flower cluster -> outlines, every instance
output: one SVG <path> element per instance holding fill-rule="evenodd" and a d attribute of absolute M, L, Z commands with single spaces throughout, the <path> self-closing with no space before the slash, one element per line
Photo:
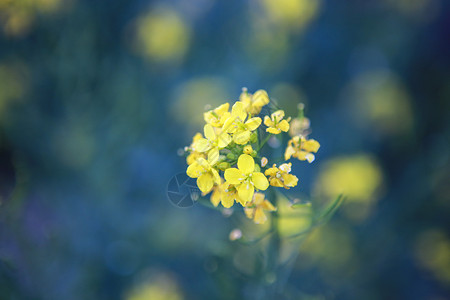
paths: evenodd
<path fill-rule="evenodd" d="M 210 200 L 213 205 L 217 207 L 220 203 L 228 209 L 237 203 L 242 206 L 247 217 L 254 220 L 258 224 L 264 223 L 267 219 L 265 211 L 275 211 L 276 207 L 267 199 L 262 191 L 266 191 L 270 186 L 275 187 L 289 189 L 297 185 L 299 179 L 294 175 L 290 174 L 292 163 L 284 163 L 278 166 L 267 167 L 269 159 L 260 155 L 261 150 L 270 136 L 288 132 L 292 137 L 287 146 L 284 157 L 286 161 L 292 157 L 310 162 L 314 161 L 314 155 L 320 147 L 319 143 L 313 139 L 307 140 L 305 132 L 308 129 L 297 124 L 309 124 L 302 115 L 294 119 L 286 118 L 283 110 L 277 110 L 269 115 L 260 116 L 262 108 L 271 102 L 266 91 L 259 90 L 251 94 L 244 88 L 238 100 L 230 107 L 229 103 L 223 104 L 216 108 L 204 113 L 205 124 L 203 130 L 203 134 L 197 133 L 193 138 L 191 145 L 185 148 L 186 160 L 188 167 L 186 172 L 189 177 L 197 179 L 197 184 L 203 195 L 211 193 Z M 263 122 L 267 129 L 257 131 Z M 290 125 L 295 124 L 295 131 Z"/>

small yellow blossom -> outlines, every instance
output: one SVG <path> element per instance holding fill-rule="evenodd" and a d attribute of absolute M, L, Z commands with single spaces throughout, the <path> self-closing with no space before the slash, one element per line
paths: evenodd
<path fill-rule="evenodd" d="M 267 116 L 265 116 L 264 120 L 264 124 L 268 127 L 266 131 L 273 134 L 278 134 L 282 132 L 280 131 L 286 132 L 288 131 L 290 126 L 289 125 L 290 117 L 287 121 L 283 119 L 285 114 L 283 110 L 279 110 L 271 114 L 271 117 Z"/>
<path fill-rule="evenodd" d="M 222 184 L 214 186 L 212 195 L 211 196 L 211 202 L 216 208 L 220 202 L 225 208 L 229 208 L 233 206 L 235 201 L 235 200 L 240 203 L 244 206 L 245 203 L 240 199 L 237 191 L 235 187 L 227 182 L 223 182 Z"/>
<path fill-rule="evenodd" d="M 270 102 L 267 92 L 264 90 L 260 90 L 256 91 L 253 95 L 249 93 L 248 92 L 246 88 L 244 88 L 238 100 L 244 104 L 244 108 L 246 112 L 254 116 L 258 115 L 261 111 L 262 107 Z"/>
<path fill-rule="evenodd" d="M 229 103 L 225 103 L 214 109 L 204 113 L 204 119 L 207 124 L 209 124 L 214 127 L 222 127 L 226 119 L 229 115 L 228 111 L 229 109 Z"/>
<path fill-rule="evenodd" d="M 264 212 L 265 211 L 275 211 L 276 209 L 272 204 L 272 203 L 265 199 L 265 195 L 262 193 L 255 193 L 253 198 L 251 202 L 247 203 L 246 208 L 245 206 L 244 211 L 246 215 L 249 219 L 253 219 L 253 221 L 257 224 L 263 224 L 267 221 L 267 217 Z"/>
<path fill-rule="evenodd" d="M 255 188 L 259 190 L 265 190 L 269 187 L 269 182 L 262 172 L 255 172 L 255 166 L 254 159 L 250 156 L 246 154 L 242 154 L 239 158 L 237 164 L 238 168 L 230 168 L 225 171 L 224 176 L 227 182 L 235 186 L 238 192 L 238 196 L 242 199 L 243 203 L 249 202 L 253 197 L 254 192 Z"/>
<path fill-rule="evenodd" d="M 284 163 L 278 167 L 277 168 L 275 163 L 273 167 L 266 170 L 265 173 L 266 176 L 269 176 L 269 179 L 270 185 L 278 187 L 283 187 L 287 189 L 289 189 L 296 186 L 298 182 L 298 178 L 295 175 L 289 174 L 291 170 L 292 163 Z"/>
<path fill-rule="evenodd" d="M 298 159 L 303 161 L 306 160 L 310 163 L 314 161 L 315 157 L 312 153 L 316 153 L 320 147 L 320 144 L 316 140 L 312 139 L 307 140 L 304 136 L 296 136 L 289 140 L 288 145 L 285 152 L 285 160 L 289 160 L 292 157 L 298 158 Z"/>
<path fill-rule="evenodd" d="M 248 145 L 244 147 L 243 152 L 246 154 L 250 155 L 253 151 L 253 149 L 251 145 Z"/>
<path fill-rule="evenodd" d="M 225 132 L 218 128 L 214 129 L 209 123 L 204 126 L 204 133 L 206 138 L 201 138 L 196 141 L 193 145 L 193 150 L 201 153 L 208 152 L 208 158 L 213 157 L 219 157 L 219 150 L 224 148 L 231 142 L 231 138 L 229 134 Z"/>
<path fill-rule="evenodd" d="M 231 114 L 225 122 L 223 126 L 223 129 L 225 132 L 233 134 L 233 141 L 237 144 L 244 145 L 250 140 L 251 136 L 251 132 L 257 129 L 260 125 L 262 121 L 261 118 L 257 117 L 250 118 L 246 121 L 247 117 L 247 113 L 244 109 L 244 105 L 240 102 L 237 102 L 233 105 Z"/>
<path fill-rule="evenodd" d="M 193 163 L 188 167 L 186 172 L 189 177 L 193 178 L 197 178 L 197 185 L 204 195 L 205 194 L 209 193 L 215 184 L 221 184 L 221 179 L 218 172 L 214 167 L 217 162 L 218 157 L 216 158 L 208 158 L 208 160 L 203 158 L 199 158 Z"/>

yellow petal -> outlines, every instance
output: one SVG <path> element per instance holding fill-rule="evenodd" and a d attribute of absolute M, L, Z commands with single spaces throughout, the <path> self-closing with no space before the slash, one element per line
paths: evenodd
<path fill-rule="evenodd" d="M 217 162 L 219 158 L 219 150 L 216 146 L 215 148 L 212 148 L 208 153 L 208 161 L 211 166 L 215 165 Z"/>
<path fill-rule="evenodd" d="M 226 112 L 228 111 L 229 107 L 229 103 L 224 103 L 226 104 L 223 104 L 216 108 L 214 111 L 218 116 L 220 116 Z"/>
<path fill-rule="evenodd" d="M 273 127 L 274 125 L 274 124 L 270 117 L 269 116 L 265 116 L 264 119 L 264 125 L 268 127 Z"/>
<path fill-rule="evenodd" d="M 263 203 L 264 199 L 265 199 L 265 195 L 262 193 L 257 193 L 257 191 L 254 195 L 253 200 L 252 200 L 255 205 L 261 205 L 259 204 Z"/>
<path fill-rule="evenodd" d="M 206 194 L 210 192 L 213 187 L 214 183 L 213 176 L 209 173 L 205 173 L 198 177 L 197 180 L 197 184 L 202 193 Z"/>
<path fill-rule="evenodd" d="M 233 105 L 232 109 L 231 118 L 233 118 L 239 122 L 244 122 L 247 116 L 247 115 L 244 109 L 244 104 L 241 102 L 237 102 Z"/>
<path fill-rule="evenodd" d="M 248 202 L 252 200 L 254 192 L 254 188 L 253 185 L 247 182 L 244 182 L 237 187 L 239 197 L 245 202 Z"/>
<path fill-rule="evenodd" d="M 241 171 L 235 168 L 230 168 L 226 170 L 225 169 L 224 176 L 226 181 L 230 184 L 240 184 L 244 178 L 244 176 Z"/>
<path fill-rule="evenodd" d="M 205 152 L 211 148 L 211 143 L 209 140 L 202 138 L 198 140 L 193 144 L 193 149 L 198 152 Z"/>
<path fill-rule="evenodd" d="M 195 162 L 188 166 L 186 173 L 189 177 L 193 178 L 197 178 L 204 172 L 204 168 L 201 166 L 196 162 Z"/>
<path fill-rule="evenodd" d="M 288 122 L 286 120 L 282 120 L 278 125 L 278 128 L 284 132 L 285 132 L 289 131 L 289 127 L 290 127 Z"/>
<path fill-rule="evenodd" d="M 279 179 L 275 177 L 276 178 L 271 178 L 270 181 L 270 185 L 273 186 L 278 187 L 282 187 L 284 186 L 282 181 Z"/>
<path fill-rule="evenodd" d="M 206 138 L 210 141 L 214 141 L 216 139 L 216 135 L 214 131 L 214 129 L 210 124 L 206 124 L 204 127 L 204 134 Z"/>
<path fill-rule="evenodd" d="M 217 138 L 218 140 L 218 147 L 221 149 L 225 148 L 230 143 L 232 139 L 231 139 L 230 135 L 225 132 L 220 133 Z"/>
<path fill-rule="evenodd" d="M 258 207 L 255 209 L 254 218 L 254 222 L 257 224 L 264 224 L 267 220 L 267 218 L 263 211 L 264 210 L 260 207 Z"/>
<path fill-rule="evenodd" d="M 296 186 L 298 182 L 298 178 L 294 175 L 288 174 L 283 174 L 282 176 L 284 183 L 285 186 L 288 187 L 294 187 Z"/>
<path fill-rule="evenodd" d="M 266 133 L 267 132 L 274 134 L 278 134 L 282 131 L 279 129 L 270 127 L 266 129 Z"/>
<path fill-rule="evenodd" d="M 289 160 L 294 153 L 296 152 L 294 148 L 295 147 L 289 146 L 288 146 L 285 151 L 285 156 L 284 154 L 285 160 Z"/>
<path fill-rule="evenodd" d="M 261 204 L 261 208 L 263 208 L 265 210 L 271 211 L 275 211 L 276 209 L 272 204 L 270 201 L 266 200 Z"/>
<path fill-rule="evenodd" d="M 265 190 L 268 188 L 269 184 L 269 183 L 267 179 L 264 175 L 263 173 L 258 172 L 254 172 L 252 175 L 252 181 L 257 189 L 261 190 Z"/>
<path fill-rule="evenodd" d="M 251 131 L 253 131 L 259 127 L 262 121 L 261 118 L 257 117 L 254 117 L 245 122 L 246 128 Z"/>
<path fill-rule="evenodd" d="M 259 90 L 254 93 L 252 98 L 253 102 L 253 105 L 256 106 L 261 107 L 269 103 L 269 98 L 267 92 L 264 90 Z"/>
<path fill-rule="evenodd" d="M 271 167 L 273 168 L 269 168 L 265 171 L 265 175 L 268 176 L 276 176 L 276 173 L 280 170 L 276 167 Z"/>
<path fill-rule="evenodd" d="M 234 202 L 234 197 L 229 193 L 224 193 L 222 194 L 222 198 L 221 200 L 222 204 L 225 208 L 229 208 L 233 206 Z"/>
<path fill-rule="evenodd" d="M 211 203 L 216 207 L 217 207 L 221 200 L 221 193 L 218 187 L 216 188 L 215 188 L 210 198 Z"/>
<path fill-rule="evenodd" d="M 244 174 L 249 174 L 253 172 L 255 167 L 254 158 L 249 155 L 245 154 L 241 154 L 239 158 L 237 164 L 238 167 L 240 171 Z"/>
<path fill-rule="evenodd" d="M 214 183 L 217 184 L 221 184 L 222 182 L 222 180 L 217 170 L 215 169 L 211 169 L 211 173 L 213 177 Z"/>
<path fill-rule="evenodd" d="M 316 140 L 312 139 L 305 141 L 302 144 L 302 149 L 303 149 L 308 152 L 312 152 L 316 153 L 320 147 L 320 145 Z"/>
<path fill-rule="evenodd" d="M 246 206 L 247 202 L 240 198 L 238 194 L 235 194 L 235 198 L 236 202 L 238 202 L 244 207 Z"/>
<path fill-rule="evenodd" d="M 277 123 L 281 121 L 279 120 L 282 120 L 285 114 L 283 110 L 279 110 L 272 113 L 271 118 Z"/>
<path fill-rule="evenodd" d="M 244 208 L 245 215 L 248 217 L 246 218 L 253 219 L 254 214 L 254 210 L 256 209 L 253 208 Z"/>
<path fill-rule="evenodd" d="M 238 131 L 240 132 L 236 132 L 233 136 L 233 140 L 236 144 L 240 144 L 241 145 L 245 144 L 250 140 L 251 132 L 249 131 Z"/>

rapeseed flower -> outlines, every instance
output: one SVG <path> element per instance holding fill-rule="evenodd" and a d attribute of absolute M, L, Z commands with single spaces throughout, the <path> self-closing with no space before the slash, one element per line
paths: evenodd
<path fill-rule="evenodd" d="M 224 182 L 219 185 L 214 186 L 212 195 L 211 196 L 211 202 L 216 208 L 220 202 L 225 208 L 229 208 L 233 206 L 235 202 L 235 200 L 243 205 L 246 204 L 239 197 L 236 187 L 227 182 Z"/>
<path fill-rule="evenodd" d="M 231 138 L 229 134 L 223 131 L 219 128 L 215 128 L 209 124 L 204 125 L 204 134 L 206 138 L 201 138 L 196 141 L 193 145 L 193 150 L 201 153 L 208 152 L 208 157 L 219 157 L 219 150 L 224 148 L 231 142 Z"/>
<path fill-rule="evenodd" d="M 269 177 L 269 181 L 270 185 L 277 187 L 283 187 L 287 189 L 289 189 L 296 186 L 298 182 L 298 178 L 295 175 L 289 174 L 291 170 L 292 163 L 284 163 L 278 167 L 277 168 L 275 163 L 272 168 L 270 168 L 265 171 L 265 175 Z"/>
<path fill-rule="evenodd" d="M 276 209 L 272 204 L 271 202 L 265 199 L 265 195 L 262 193 L 255 193 L 251 202 L 247 203 L 245 209 L 244 207 L 244 211 L 246 215 L 249 219 L 253 219 L 253 221 L 257 224 L 263 224 L 267 221 L 267 217 L 264 212 L 265 211 L 275 211 Z"/>
<path fill-rule="evenodd" d="M 255 188 L 259 190 L 265 190 L 269 187 L 269 182 L 262 172 L 255 172 L 255 166 L 254 159 L 250 156 L 246 154 L 242 154 L 239 158 L 237 164 L 238 168 L 230 168 L 225 171 L 224 175 L 225 179 L 229 184 L 234 185 L 238 192 L 238 196 L 242 199 L 243 203 L 246 203 L 252 200 L 254 194 Z"/>
<path fill-rule="evenodd" d="M 244 88 L 239 98 L 239 101 L 244 104 L 244 108 L 246 112 L 254 116 L 258 115 L 261 111 L 262 107 L 269 103 L 270 101 L 267 92 L 264 90 L 257 90 L 254 94 L 250 94 L 246 88 Z"/>
<path fill-rule="evenodd" d="M 208 160 L 200 157 L 188 167 L 186 173 L 189 177 L 193 178 L 197 178 L 197 185 L 204 195 L 210 192 L 215 184 L 220 184 L 221 180 L 220 176 L 218 172 L 214 166 L 217 162 L 218 157 L 216 158 L 208 158 Z"/>
<path fill-rule="evenodd" d="M 266 131 L 273 134 L 278 134 L 282 132 L 288 132 L 290 125 L 289 126 L 290 117 L 287 121 L 283 119 L 285 114 L 283 110 L 279 110 L 273 113 L 272 113 L 270 117 L 265 115 L 264 120 L 264 124 L 268 127 Z"/>
<path fill-rule="evenodd" d="M 228 113 L 229 107 L 229 103 L 225 103 L 214 109 L 204 113 L 204 119 L 207 124 L 209 124 L 214 127 L 222 127 L 225 121 L 229 116 L 229 111 Z"/>
<path fill-rule="evenodd" d="M 257 129 L 260 125 L 262 121 L 261 118 L 257 117 L 250 118 L 246 121 L 247 117 L 247 113 L 244 108 L 244 104 L 241 102 L 237 102 L 233 105 L 231 114 L 225 122 L 223 126 L 224 131 L 233 135 L 233 141 L 237 144 L 244 145 L 250 140 L 251 136 L 251 132 Z"/>
<path fill-rule="evenodd" d="M 302 161 L 306 160 L 310 163 L 314 162 L 315 157 L 313 153 L 316 153 L 320 147 L 320 144 L 316 140 L 312 139 L 307 140 L 304 136 L 296 136 L 288 141 L 288 145 L 285 152 L 285 160 L 289 160 L 292 156 Z"/>

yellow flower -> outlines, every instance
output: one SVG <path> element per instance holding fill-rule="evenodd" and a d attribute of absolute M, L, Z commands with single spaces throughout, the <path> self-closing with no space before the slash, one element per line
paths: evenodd
<path fill-rule="evenodd" d="M 204 133 L 206 138 L 201 138 L 196 141 L 193 145 L 194 152 L 195 151 L 203 153 L 208 151 L 208 158 L 212 158 L 214 159 L 219 157 L 219 150 L 224 148 L 231 142 L 231 138 L 228 133 L 224 132 L 220 129 L 216 128 L 216 130 L 209 124 L 204 125 Z"/>
<path fill-rule="evenodd" d="M 246 112 L 254 116 L 259 114 L 263 106 L 269 103 L 270 101 L 267 92 L 264 90 L 260 90 L 256 91 L 253 95 L 249 93 L 248 92 L 246 88 L 244 88 L 239 98 L 240 102 L 244 103 L 244 108 Z"/>
<path fill-rule="evenodd" d="M 204 119 L 206 123 L 211 125 L 214 127 L 222 127 L 227 117 L 229 117 L 228 108 L 229 110 L 229 103 L 225 103 L 214 109 L 204 113 Z"/>
<path fill-rule="evenodd" d="M 224 176 L 227 182 L 235 186 L 238 192 L 238 196 L 242 199 L 243 203 L 249 202 L 253 197 L 254 192 L 255 188 L 259 190 L 265 190 L 269 187 L 269 182 L 262 172 L 255 172 L 255 166 L 254 159 L 250 156 L 246 154 L 242 154 L 239 158 L 237 164 L 238 168 L 230 168 L 225 171 Z"/>
<path fill-rule="evenodd" d="M 320 147 L 320 144 L 316 140 L 312 139 L 306 140 L 305 137 L 296 136 L 289 140 L 288 145 L 285 152 L 285 160 L 289 160 L 292 157 L 298 158 L 298 159 L 303 161 L 306 160 L 310 163 L 314 161 L 315 157 L 312 152 L 316 153 Z"/>
<path fill-rule="evenodd" d="M 246 215 L 249 219 L 253 219 L 256 224 L 263 224 L 267 221 L 267 216 L 265 215 L 264 210 L 269 211 L 275 211 L 276 209 L 272 204 L 272 203 L 265 199 L 265 195 L 262 193 L 255 193 L 253 198 L 251 202 L 247 203 L 246 208 L 245 206 L 244 211 Z"/>
<path fill-rule="evenodd" d="M 223 130 L 229 133 L 233 133 L 233 141 L 237 144 L 241 145 L 245 144 L 249 141 L 251 136 L 251 132 L 257 129 L 260 125 L 262 121 L 261 118 L 257 117 L 250 118 L 246 121 L 247 117 L 247 113 L 244 109 L 244 104 L 241 102 L 237 102 L 233 105 L 231 114 L 225 122 L 223 126 Z"/>
<path fill-rule="evenodd" d="M 203 153 L 198 152 L 193 150 L 193 147 L 194 143 L 203 138 L 202 134 L 200 133 L 196 133 L 193 138 L 193 140 L 190 146 L 188 147 L 186 147 L 186 151 L 191 151 L 189 155 L 187 156 L 186 161 L 188 165 L 191 165 L 196 160 L 201 157 L 206 159 L 206 155 Z"/>
<path fill-rule="evenodd" d="M 289 189 L 296 186 L 298 182 L 298 178 L 294 175 L 290 174 L 292 164 L 290 163 L 286 163 L 284 164 L 283 164 L 278 167 L 277 168 L 275 163 L 273 167 L 266 170 L 265 173 L 266 176 L 269 176 L 269 179 L 270 185 L 278 187 L 283 187 L 287 189 Z"/>
<path fill-rule="evenodd" d="M 218 157 L 216 158 L 208 158 L 208 160 L 200 157 L 196 161 L 189 165 L 186 172 L 189 177 L 193 178 L 197 178 L 197 185 L 204 195 L 205 194 L 209 193 L 215 184 L 221 184 L 221 179 L 218 172 L 214 167 L 217 162 Z"/>
<path fill-rule="evenodd" d="M 289 124 L 290 118 L 287 120 L 283 120 L 285 114 L 283 110 L 279 110 L 271 114 L 271 117 L 267 116 L 265 116 L 264 120 L 264 124 L 268 127 L 266 131 L 273 134 L 278 134 L 282 132 L 280 131 L 287 132 L 289 129 Z"/>
<path fill-rule="evenodd" d="M 235 187 L 227 182 L 225 182 L 219 185 L 215 186 L 214 187 L 213 192 L 211 196 L 211 202 L 216 208 L 220 202 L 225 208 L 229 208 L 233 206 L 235 201 L 235 200 L 240 203 L 244 206 L 245 203 L 239 198 L 238 193 Z"/>

